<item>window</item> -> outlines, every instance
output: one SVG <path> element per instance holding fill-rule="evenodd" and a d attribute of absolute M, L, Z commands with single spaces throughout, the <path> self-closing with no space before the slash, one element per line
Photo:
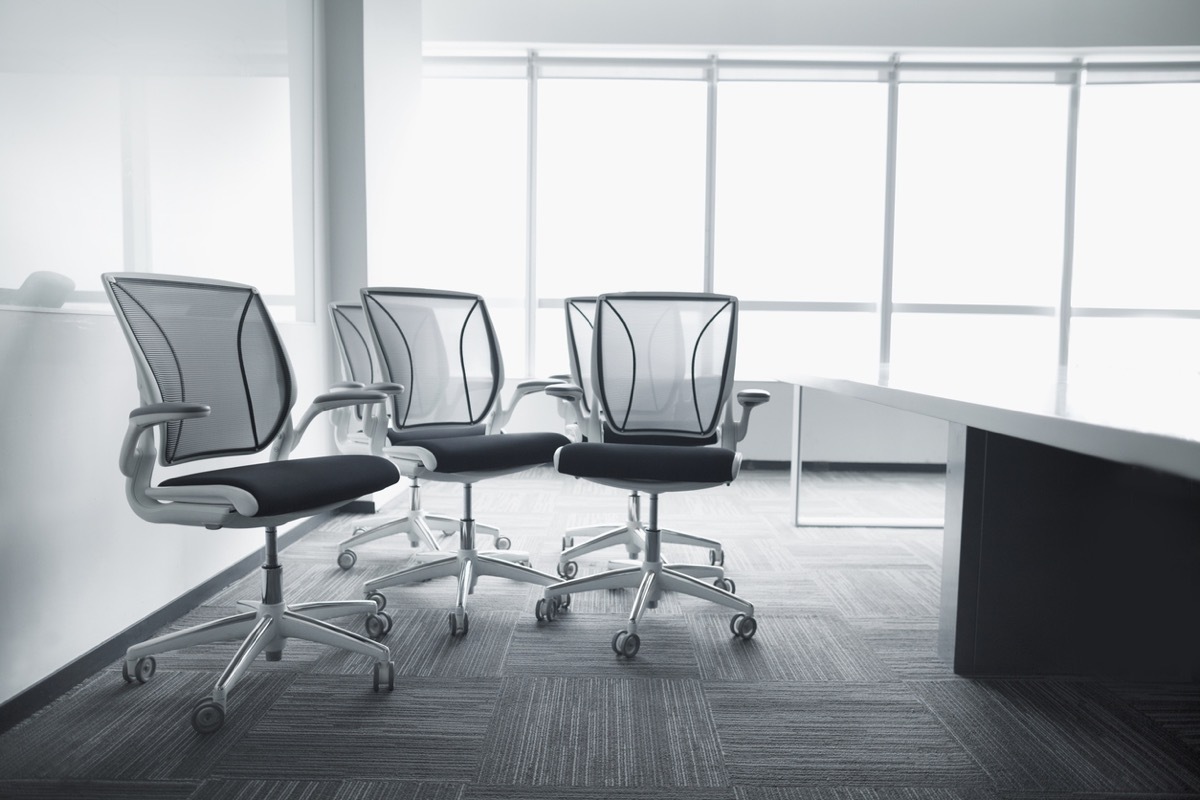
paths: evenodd
<path fill-rule="evenodd" d="M 1200 309 L 1200 242 L 1195 234 L 1200 211 L 1200 83 L 1085 86 L 1081 99 L 1072 305 L 1082 307 L 1125 307 L 1159 309 Z"/>
<path fill-rule="evenodd" d="M 628 290 L 699 290 L 703 289 L 706 161 L 706 87 L 700 81 L 544 79 L 538 82 L 537 247 L 537 296 L 555 298 Z"/>
<path fill-rule="evenodd" d="M 499 338 L 507 375 L 522 376 L 530 372 L 526 359 L 527 324 L 525 315 L 527 214 L 527 84 L 522 80 L 494 78 L 429 78 L 423 84 L 418 142 L 419 191 L 411 195 L 421 203 L 410 212 L 414 221 L 409 264 L 373 265 L 372 283 L 454 290 L 480 294 L 485 298 Z"/>

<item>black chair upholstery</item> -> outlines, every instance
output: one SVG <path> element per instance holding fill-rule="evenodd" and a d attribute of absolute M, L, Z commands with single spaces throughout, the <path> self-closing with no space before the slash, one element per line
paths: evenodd
<path fill-rule="evenodd" d="M 487 426 L 488 435 L 405 439 L 385 447 L 384 453 L 399 464 L 403 473 L 424 480 L 461 483 L 464 501 L 457 552 L 437 556 L 366 583 L 365 592 L 383 608 L 387 601 L 381 589 L 452 575 L 458 578 L 456 603 L 448 618 L 452 635 L 465 634 L 468 628 L 466 601 L 481 574 L 545 586 L 557 578 L 530 568 L 527 555 L 514 559 L 514 552 L 479 552 L 476 547 L 476 525 L 472 510 L 472 488 L 476 482 L 552 462 L 555 451 L 570 440 L 561 434 L 545 432 L 499 434 L 498 425 L 512 410 L 495 413 L 504 380 L 503 362 L 496 335 L 484 298 L 474 294 L 424 289 L 369 287 L 361 291 L 362 303 L 385 380 L 405 385 L 407 391 L 391 397 L 393 426 L 416 438 L 424 431 L 435 434 L 447 425 Z M 517 396 L 545 388 L 556 381 L 525 381 L 517 387 Z"/>
<path fill-rule="evenodd" d="M 288 638 L 305 638 L 374 659 L 375 688 L 394 685 L 394 666 L 387 646 L 329 624 L 326 619 L 362 613 L 372 636 L 385 634 L 391 622 L 368 600 L 285 605 L 277 538 L 277 525 L 318 514 L 396 483 L 400 475 L 392 463 L 373 455 L 342 455 L 289 459 L 290 453 L 316 414 L 350 406 L 382 404 L 384 393 L 348 389 L 319 396 L 296 426 L 290 417 L 296 394 L 295 380 L 283 344 L 259 294 L 250 286 L 226 282 L 140 273 L 106 273 L 104 286 L 133 353 L 142 403 L 131 413 L 120 461 L 132 510 L 150 522 L 221 528 L 264 528 L 266 537 L 262 601 L 242 604 L 251 610 L 188 629 L 172 632 L 127 648 L 123 675 L 129 683 L 145 683 L 156 670 L 155 654 L 218 641 L 243 640 L 232 661 L 218 679 L 211 695 L 193 708 L 192 723 L 199 732 L 214 732 L 223 722 L 229 693 L 258 654 L 278 661 Z M 184 463 L 261 453 L 270 447 L 270 460 L 169 476 L 155 484 L 155 465 L 166 469 Z"/>
<path fill-rule="evenodd" d="M 597 300 L 592 358 L 592 378 L 595 400 L 606 426 L 624 439 L 621 443 L 591 441 L 568 444 L 559 450 L 554 461 L 559 472 L 605 485 L 643 493 L 649 497 L 649 515 L 644 527 L 644 553 L 640 563 L 568 580 L 546 587 L 535 611 L 539 619 L 552 619 L 571 593 L 604 589 L 636 588 L 634 602 L 625 627 L 614 635 L 611 646 L 620 655 L 631 657 L 640 650 L 639 622 L 644 612 L 666 591 L 680 592 L 736 610 L 730 626 L 735 636 L 748 640 L 756 631 L 753 605 L 733 594 L 733 583 L 721 575 L 710 585 L 696 571 L 714 567 L 666 564 L 661 557 L 662 534 L 657 521 L 660 494 L 709 488 L 732 482 L 739 472 L 741 457 L 734 447 L 744 433 L 750 408 L 766 400 L 766 392 L 747 393 L 741 422 L 733 423 L 729 409 L 736 358 L 738 301 L 733 296 L 695 293 L 618 293 L 601 295 Z M 694 446 L 711 441 L 720 429 L 722 446 Z M 638 444 L 637 436 L 675 444 Z"/>
<path fill-rule="evenodd" d="M 337 564 L 347 571 L 358 561 L 356 547 L 397 534 L 405 534 L 413 548 L 424 547 L 429 552 L 439 552 L 440 540 L 459 531 L 460 522 L 457 517 L 428 513 L 423 507 L 419 481 L 416 475 L 404 472 L 409 482 L 409 509 L 404 515 L 369 527 L 358 527 L 337 546 Z M 337 349 L 340 354 L 345 387 L 384 389 L 390 394 L 402 394 L 405 388 L 399 384 L 381 382 L 381 375 L 365 313 L 360 303 L 332 303 L 329 310 Z M 488 426 L 485 422 L 474 424 L 450 421 L 435 425 L 425 425 L 418 429 L 399 427 L 389 415 L 384 444 L 395 445 L 414 440 L 447 437 L 480 436 L 487 434 Z M 367 423 L 361 406 L 340 411 L 335 420 L 336 439 L 343 452 L 369 452 L 373 450 L 370 434 L 362 427 Z M 476 533 L 491 536 L 498 550 L 508 549 L 512 543 L 493 526 L 477 523 Z M 419 559 L 430 557 L 422 553 L 415 556 Z"/>

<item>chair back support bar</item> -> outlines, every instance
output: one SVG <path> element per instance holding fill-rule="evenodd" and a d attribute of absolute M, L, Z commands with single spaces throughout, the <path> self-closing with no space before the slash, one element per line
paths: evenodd
<path fill-rule="evenodd" d="M 105 289 L 137 357 L 141 403 L 192 402 L 208 405 L 212 413 L 208 417 L 170 422 L 166 427 L 158 455 L 164 466 L 203 458 L 259 452 L 272 443 L 288 421 L 296 390 L 294 376 L 277 331 L 260 295 L 253 287 L 229 282 L 141 273 L 105 273 Z"/>
<path fill-rule="evenodd" d="M 601 294 L 596 309 L 592 372 L 594 394 L 604 413 L 605 423 L 618 434 L 666 435 L 701 439 L 712 436 L 722 421 L 723 411 L 732 391 L 737 343 L 737 299 L 733 296 L 702 293 L 635 293 Z"/>

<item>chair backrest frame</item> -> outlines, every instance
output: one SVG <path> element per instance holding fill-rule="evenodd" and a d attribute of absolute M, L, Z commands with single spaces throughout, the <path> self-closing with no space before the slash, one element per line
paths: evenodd
<path fill-rule="evenodd" d="M 291 425 L 291 411 L 296 401 L 296 380 L 283 343 L 261 296 L 253 286 L 226 281 L 151 273 L 114 273 L 103 274 L 103 285 L 134 356 L 142 405 L 166 402 L 193 402 L 206 404 L 213 410 L 205 418 L 174 421 L 163 425 L 158 457 L 164 466 L 202 459 L 261 452 L 273 444 Z"/>
<path fill-rule="evenodd" d="M 627 292 L 601 294 L 597 299 L 592 358 L 592 382 L 595 401 L 603 412 L 605 425 L 619 435 L 665 436 L 699 440 L 713 437 L 719 429 L 732 393 L 736 361 L 738 300 L 734 296 L 709 293 L 665 292 Z M 655 354 L 666 342 L 671 352 Z"/>
<path fill-rule="evenodd" d="M 503 361 L 495 328 L 482 295 L 446 290 L 398 287 L 366 287 L 361 290 L 362 302 L 383 380 L 404 385 L 405 392 L 391 397 L 393 429 L 454 425 L 473 426 L 485 423 L 497 405 L 504 380 Z"/>

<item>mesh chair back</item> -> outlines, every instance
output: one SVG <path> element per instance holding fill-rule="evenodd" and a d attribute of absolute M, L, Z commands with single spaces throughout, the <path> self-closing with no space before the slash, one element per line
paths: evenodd
<path fill-rule="evenodd" d="M 400 428 L 453 424 L 473 425 L 482 423 L 495 405 L 504 377 L 498 341 L 483 298 L 474 294 L 420 289 L 368 288 L 362 290 L 363 306 L 376 347 L 384 380 L 406 386 L 406 392 L 393 396 L 393 427 Z"/>
<path fill-rule="evenodd" d="M 345 380 L 368 384 L 376 382 L 377 372 L 365 313 L 360 305 L 349 303 L 334 303 L 329 306 L 332 325 L 341 360 L 343 376 Z"/>
<path fill-rule="evenodd" d="M 279 335 L 257 290 L 245 285 L 200 279 L 130 273 L 104 275 L 106 291 L 138 361 L 142 403 L 195 402 L 209 405 L 212 413 L 205 418 L 167 423 L 160 447 L 160 463 L 167 465 L 202 458 L 258 452 L 267 447 L 279 434 L 295 402 L 294 377 Z"/>
<path fill-rule="evenodd" d="M 572 297 L 564 300 L 570 373 L 572 382 L 583 389 L 582 405 L 585 413 L 590 413 L 592 401 L 591 369 L 596 297 Z"/>
<path fill-rule="evenodd" d="M 737 340 L 737 298 L 726 295 L 691 293 L 638 293 L 601 294 L 596 307 L 593 382 L 597 401 L 601 404 L 607 425 L 619 434 L 665 435 L 696 438 L 710 437 L 721 423 L 724 407 L 732 392 Z"/>

